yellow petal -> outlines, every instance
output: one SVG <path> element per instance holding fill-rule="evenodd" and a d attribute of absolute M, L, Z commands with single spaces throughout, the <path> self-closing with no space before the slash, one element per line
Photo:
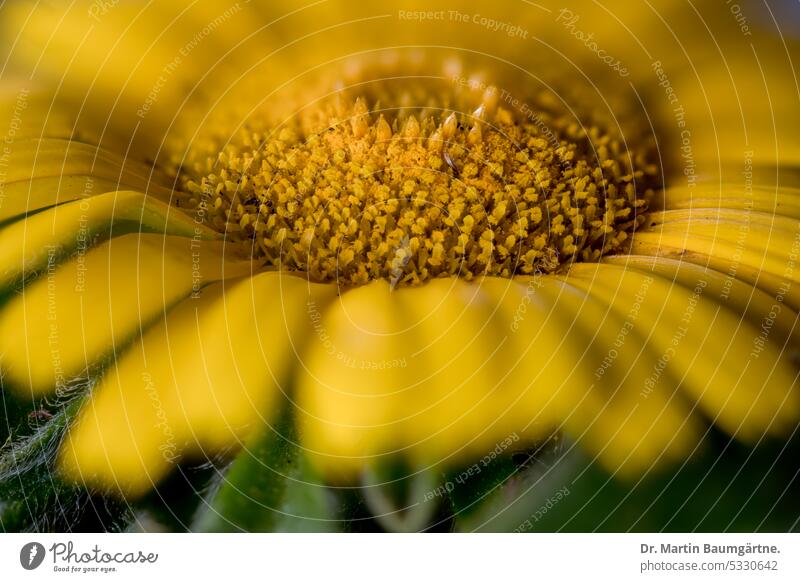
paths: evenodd
<path fill-rule="evenodd" d="M 797 370 L 763 330 L 704 296 L 707 283 L 701 276 L 691 289 L 650 274 L 617 266 L 584 264 L 575 266 L 570 272 L 570 281 L 606 303 L 616 314 L 630 313 L 631 307 L 636 306 L 631 331 L 640 343 L 656 354 L 657 365 L 651 369 L 646 380 L 639 385 L 648 398 L 677 384 L 699 405 L 713 421 L 731 434 L 746 440 L 756 440 L 766 433 L 781 434 L 796 421 L 800 412 L 800 400 L 794 389 Z"/>
<path fill-rule="evenodd" d="M 4 170 L 0 175 L 0 222 L 45 207 L 113 190 L 131 189 L 156 195 L 168 200 L 171 192 L 161 184 L 170 183 L 160 172 L 145 164 L 135 162 L 94 146 L 74 141 L 59 139 L 27 139 L 14 142 L 3 154 Z"/>
<path fill-rule="evenodd" d="M 297 21 L 286 17 L 287 13 L 298 10 L 298 6 L 280 6 L 242 2 L 225 5 L 209 2 L 188 4 L 170 1 L 147 4 L 131 2 L 104 3 L 81 1 L 72 5 L 8 6 L 4 11 L 3 34 L 12 34 L 16 44 L 11 56 L 20 74 L 59 80 L 59 95 L 83 105 L 76 113 L 76 124 L 81 127 L 99 127 L 104 135 L 104 145 L 108 145 L 106 128 L 126 136 L 136 145 L 155 145 L 153 152 L 163 145 L 164 127 L 182 124 L 193 100 L 203 100 L 202 110 L 207 113 L 217 98 L 211 91 L 227 91 L 256 59 L 263 59 L 286 44 L 277 34 L 279 27 L 297 26 Z M 281 68 L 274 58 L 268 58 L 266 66 L 277 73 Z M 271 83 L 271 75 L 260 75 L 264 83 Z M 142 149 L 136 146 L 132 151 L 139 155 Z M 258 100 L 268 92 L 258 91 Z M 241 97 L 245 97 L 245 90 L 237 90 Z"/>
<path fill-rule="evenodd" d="M 696 264 L 729 274 L 758 288 L 775 297 L 779 297 L 795 311 L 800 310 L 800 290 L 796 281 L 800 274 L 796 257 L 800 255 L 800 236 L 787 240 L 783 237 L 770 243 L 768 239 L 762 242 L 765 246 L 758 246 L 755 235 L 748 236 L 746 229 L 741 233 L 745 240 L 750 239 L 748 245 L 701 236 L 689 237 L 685 227 L 681 232 L 649 232 L 645 230 L 635 233 L 632 239 L 630 253 L 639 255 L 669 258 Z"/>
<path fill-rule="evenodd" d="M 605 302 L 597 300 L 574 285 L 570 277 L 560 288 L 547 284 L 538 291 L 552 303 L 551 325 L 560 330 L 565 339 L 560 357 L 569 361 L 573 367 L 582 369 L 588 378 L 579 394 L 572 395 L 572 402 L 565 401 L 562 413 L 563 427 L 582 448 L 596 453 L 599 462 L 613 473 L 625 477 L 633 477 L 652 469 L 665 459 L 683 458 L 697 442 L 698 422 L 692 417 L 690 408 L 674 387 L 664 389 L 659 393 L 643 396 L 641 389 L 656 362 L 656 357 L 642 348 L 642 343 L 626 336 L 628 320 L 614 313 Z"/>
<path fill-rule="evenodd" d="M 500 356 L 510 332 L 509 324 L 491 294 L 483 289 L 480 283 L 470 284 L 458 278 L 433 280 L 422 287 L 397 291 L 397 306 L 409 331 L 410 371 L 414 373 L 414 382 L 404 394 L 406 417 L 403 427 L 406 445 L 418 462 L 453 464 L 463 457 L 480 457 L 505 440 L 531 442 L 531 437 L 548 435 L 552 426 L 550 418 L 546 422 L 538 409 L 528 409 L 524 425 L 516 424 L 520 417 L 508 411 L 522 395 L 510 385 L 509 376 L 516 378 L 519 370 L 508 371 L 501 365 L 512 360 L 514 354 L 508 352 L 506 359 Z"/>
<path fill-rule="evenodd" d="M 57 268 L 49 257 L 45 272 L 0 310 L 0 352 L 3 369 L 14 384 L 30 388 L 36 393 L 44 393 L 58 388 L 137 335 L 141 328 L 178 300 L 198 291 L 202 285 L 222 279 L 249 273 L 252 266 L 249 261 L 234 261 L 225 257 L 223 243 L 151 234 L 118 237 L 75 257 Z"/>
<path fill-rule="evenodd" d="M 388 283 L 378 281 L 347 291 L 327 310 L 318 305 L 309 305 L 309 316 L 314 320 L 315 332 L 304 353 L 297 380 L 298 427 L 305 446 L 318 464 L 334 474 L 350 474 L 374 459 L 375 455 L 390 454 L 403 445 L 399 423 L 404 417 L 404 393 L 410 387 L 408 367 L 416 364 L 410 360 L 411 346 L 401 343 L 405 327 L 401 315 L 394 307 Z"/>
<path fill-rule="evenodd" d="M 150 489 L 182 455 L 209 456 L 239 446 L 253 428 L 272 422 L 287 389 L 298 352 L 314 329 L 307 305 L 323 308 L 334 292 L 333 286 L 308 284 L 303 278 L 266 272 L 251 278 L 214 284 L 204 289 L 199 299 L 186 299 L 128 349 L 97 384 L 62 446 L 59 465 L 68 478 L 134 496 Z"/>
<path fill-rule="evenodd" d="M 800 230 L 794 235 L 777 227 L 771 228 L 743 222 L 725 223 L 721 221 L 703 224 L 698 221 L 657 225 L 634 235 L 630 253 L 678 259 L 710 267 L 718 271 L 726 272 L 763 289 L 774 296 L 782 298 L 796 310 L 800 301 L 800 270 L 797 259 L 800 255 Z"/>
<path fill-rule="evenodd" d="M 657 212 L 648 215 L 645 229 L 636 234 L 644 240 L 652 240 L 658 237 L 667 244 L 680 244 L 690 250 L 709 248 L 711 253 L 718 256 L 740 257 L 743 264 L 759 268 L 794 281 L 800 280 L 800 270 L 787 269 L 800 255 L 800 221 L 791 218 L 763 212 L 722 209 L 692 209 Z"/>
<path fill-rule="evenodd" d="M 695 440 L 696 426 L 684 401 L 673 394 L 658 396 L 640 403 L 637 383 L 647 377 L 652 359 L 639 361 L 635 344 L 625 351 L 629 367 L 594 381 L 590 374 L 600 365 L 621 322 L 605 313 L 597 303 L 552 277 L 543 277 L 534 282 L 488 278 L 470 284 L 458 279 L 435 280 L 422 287 L 392 290 L 382 281 L 346 292 L 321 320 L 322 342 L 311 342 L 297 386 L 303 440 L 319 466 L 331 476 L 346 478 L 364 466 L 397 454 L 419 465 L 450 465 L 485 456 L 498 446 L 519 448 L 532 445 L 560 427 L 599 454 L 604 464 L 627 475 L 647 468 L 662 456 L 675 457 L 685 454 Z M 599 339 L 594 335 L 598 327 L 604 329 Z M 626 383 L 629 379 L 637 388 L 634 392 Z"/>
<path fill-rule="evenodd" d="M 666 210 L 728 209 L 744 211 L 753 211 L 800 219 L 800 189 L 793 187 L 776 187 L 765 184 L 748 188 L 743 184 L 735 184 L 715 185 L 705 184 L 692 188 L 670 188 L 663 193 L 663 205 Z"/>
<path fill-rule="evenodd" d="M 0 127 L 4 127 L 6 141 L 2 146 L 7 146 L 11 142 L 27 138 L 40 138 L 45 137 L 68 138 L 73 136 L 75 122 L 66 107 L 55 106 L 53 95 L 49 94 L 41 84 L 33 83 L 30 79 L 18 78 L 9 78 L 5 75 L 0 88 Z M 0 156 L 4 148 L 0 147 Z"/>
<path fill-rule="evenodd" d="M 797 325 L 798 313 L 783 301 L 746 282 L 735 278 L 735 273 L 723 273 L 688 262 L 660 257 L 652 257 L 633 255 L 619 255 L 604 258 L 604 262 L 655 273 L 666 279 L 680 284 L 692 290 L 701 280 L 705 285 L 703 296 L 725 307 L 737 317 L 746 318 L 751 325 L 759 328 L 766 320 L 771 322 L 770 340 L 778 347 L 785 350 L 790 357 L 795 357 L 793 353 L 800 344 L 800 326 Z"/>
<path fill-rule="evenodd" d="M 14 283 L 26 274 L 40 270 L 47 266 L 48 258 L 59 258 L 74 251 L 85 252 L 89 247 L 106 238 L 138 231 L 195 237 L 199 239 L 210 239 L 219 238 L 218 234 L 188 216 L 160 201 L 137 192 L 121 191 L 102 194 L 81 200 L 67 203 L 44 210 L 0 230 L 0 287 Z"/>

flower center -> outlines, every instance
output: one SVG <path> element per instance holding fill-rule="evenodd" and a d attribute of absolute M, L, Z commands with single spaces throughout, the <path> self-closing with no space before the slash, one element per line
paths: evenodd
<path fill-rule="evenodd" d="M 517 109 L 503 99 L 503 93 L 490 87 L 483 92 L 476 110 L 455 98 L 445 105 L 427 96 L 424 108 L 410 109 L 408 92 L 395 100 L 384 94 L 333 98 L 273 127 L 251 124 L 234 140 L 203 144 L 206 151 L 220 151 L 216 159 L 194 151 L 179 174 L 184 193 L 176 204 L 197 215 L 232 241 L 247 245 L 252 258 L 272 267 L 305 272 L 312 280 L 352 286 L 383 278 L 393 285 L 415 285 L 436 277 L 510 276 L 557 271 L 572 261 L 592 261 L 621 248 L 642 219 L 657 179 L 655 166 L 647 162 L 648 151 L 634 150 L 606 126 L 581 124 L 546 93 L 531 100 L 533 106 Z"/>

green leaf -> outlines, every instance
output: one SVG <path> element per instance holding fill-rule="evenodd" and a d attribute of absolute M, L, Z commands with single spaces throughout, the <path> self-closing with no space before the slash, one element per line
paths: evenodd
<path fill-rule="evenodd" d="M 135 502 L 135 514 L 127 529 L 131 532 L 189 532 L 198 510 L 206 501 L 205 497 L 223 467 L 221 459 L 210 459 L 205 463 L 198 465 L 188 463 L 179 465 L 147 495 Z"/>
<path fill-rule="evenodd" d="M 538 515 L 569 494 L 562 488 L 585 462 L 579 451 L 562 440 L 550 440 L 531 452 L 521 465 L 516 465 L 512 471 L 504 464 L 504 471 L 496 473 L 497 480 L 489 487 L 472 494 L 478 499 L 469 506 L 456 512 L 456 526 L 459 531 L 506 532 L 519 530 L 530 516 Z M 454 496 L 454 503 L 459 499 Z"/>
<path fill-rule="evenodd" d="M 478 511 L 457 517 L 457 528 L 462 531 L 576 532 L 731 531 L 797 531 L 800 523 L 800 484 L 795 460 L 800 452 L 800 434 L 787 441 L 767 441 L 753 447 L 742 444 L 712 428 L 697 452 L 684 463 L 655 465 L 652 471 L 633 481 L 615 478 L 576 447 L 567 446 L 562 457 L 546 466 L 533 466 L 512 477 L 484 501 Z"/>
<path fill-rule="evenodd" d="M 205 532 L 228 531 L 288 531 L 321 532 L 338 530 L 342 526 L 336 510 L 337 502 L 330 490 L 322 484 L 298 446 L 291 415 L 286 413 L 275 426 L 267 426 L 256 434 L 236 457 L 197 516 L 192 529 Z"/>
<path fill-rule="evenodd" d="M 449 522 L 449 514 L 441 515 L 440 506 L 434 492 L 438 490 L 440 480 L 431 470 L 411 468 L 398 459 L 367 467 L 362 471 L 361 486 L 358 491 L 363 499 L 372 520 L 384 531 L 403 533 L 436 530 L 444 523 Z M 347 516 L 351 519 L 356 516 Z"/>
<path fill-rule="evenodd" d="M 78 397 L 60 405 L 51 418 L 29 436 L 15 441 L 9 441 L 0 451 L 0 531 L 48 531 L 117 530 L 122 527 L 126 519 L 126 510 L 120 503 L 95 497 L 83 489 L 63 482 L 55 473 L 54 462 L 64 431 L 77 412 L 82 399 Z"/>
<path fill-rule="evenodd" d="M 457 469 L 446 474 L 446 479 L 432 494 L 437 495 L 442 495 L 448 498 L 453 513 L 460 516 L 462 520 L 478 511 L 482 507 L 489 496 L 516 474 L 520 469 L 511 454 L 506 454 L 487 461 L 485 457 L 468 466 Z"/>
<path fill-rule="evenodd" d="M 0 458 L 0 523 L 5 531 L 17 531 L 36 527 L 38 521 L 47 516 L 47 510 L 58 504 L 59 495 L 72 496 L 60 482 L 52 477 L 52 461 L 69 417 L 74 411 L 74 405 L 66 407 L 58 413 L 43 427 L 30 436 L 16 442 L 9 442 L 3 449 Z"/>
<path fill-rule="evenodd" d="M 6 379 L 0 375 L 0 454 L 9 447 L 11 442 L 20 441 L 42 427 L 60 410 L 62 403 L 53 403 L 46 397 L 34 397 L 31 393 L 24 397 L 25 390 L 21 390 L 19 386 L 11 386 Z"/>

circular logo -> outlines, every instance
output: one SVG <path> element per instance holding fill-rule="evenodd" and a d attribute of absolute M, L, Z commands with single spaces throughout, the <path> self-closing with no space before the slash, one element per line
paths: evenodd
<path fill-rule="evenodd" d="M 40 566 L 45 557 L 45 549 L 43 545 L 37 542 L 30 542 L 23 546 L 20 552 L 20 562 L 23 568 L 27 570 L 33 570 Z"/>

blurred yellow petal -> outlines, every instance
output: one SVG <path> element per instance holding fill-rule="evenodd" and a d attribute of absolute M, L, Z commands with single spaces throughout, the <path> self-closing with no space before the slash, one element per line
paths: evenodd
<path fill-rule="evenodd" d="M 613 312 L 605 301 L 600 301 L 571 284 L 571 280 L 558 286 L 544 285 L 537 291 L 552 303 L 553 325 L 558 326 L 565 339 L 562 357 L 568 359 L 574 368 L 580 368 L 587 379 L 579 392 L 562 412 L 563 425 L 581 447 L 595 452 L 600 462 L 616 475 L 632 477 L 652 469 L 664 460 L 684 457 L 696 444 L 698 431 L 697 422 L 692 416 L 690 408 L 674 389 L 667 389 L 645 398 L 640 392 L 656 361 L 655 355 L 643 349 L 641 342 L 625 341 L 627 320 Z"/>
<path fill-rule="evenodd" d="M 334 293 L 332 287 L 310 284 L 300 277 L 266 273 L 245 279 L 214 284 L 204 289 L 199 298 L 183 300 L 120 357 L 93 390 L 61 448 L 60 467 L 70 479 L 106 490 L 119 490 L 129 495 L 139 495 L 151 487 L 184 455 L 207 457 L 240 445 L 252 429 L 273 422 L 300 351 L 314 327 L 308 313 L 309 303 L 323 309 Z"/>
<path fill-rule="evenodd" d="M 46 272 L 0 309 L 0 351 L 2 368 L 13 383 L 42 394 L 53 391 L 123 345 L 173 303 L 199 290 L 201 286 L 224 278 L 245 275 L 253 269 L 250 262 L 226 258 L 223 243 L 151 234 L 132 234 L 113 239 L 59 266 L 48 260 Z"/>
<path fill-rule="evenodd" d="M 618 266 L 581 264 L 574 266 L 570 273 L 571 282 L 604 301 L 618 314 L 630 313 L 631 306 L 636 306 L 635 321 L 631 321 L 631 332 L 635 332 L 640 343 L 656 354 L 656 366 L 650 369 L 644 382 L 636 384 L 649 399 L 677 384 L 702 407 L 710 418 L 731 434 L 753 442 L 767 433 L 782 434 L 798 419 L 800 401 L 794 387 L 798 371 L 782 353 L 781 348 L 762 336 L 762 329 L 743 320 L 703 295 L 707 284 L 701 276 L 692 288 L 674 284 L 660 277 Z"/>
<path fill-rule="evenodd" d="M 307 367 L 298 382 L 304 441 L 323 469 L 339 477 L 391 455 L 401 455 L 419 464 L 455 462 L 464 455 L 480 456 L 507 439 L 529 445 L 563 427 L 599 454 L 603 463 L 623 474 L 635 474 L 662 457 L 686 454 L 696 428 L 684 400 L 660 395 L 644 401 L 627 387 L 648 377 L 647 359 L 631 354 L 627 374 L 610 374 L 592 383 L 590 372 L 601 365 L 611 335 L 620 323 L 584 296 L 549 277 L 528 288 L 518 283 L 489 278 L 472 284 L 455 279 L 434 281 L 422 287 L 391 292 L 386 284 L 376 283 L 347 292 L 321 321 L 326 341 L 308 346 Z M 605 330 L 597 340 L 594 334 L 598 327 Z M 637 348 L 632 344 L 625 354 Z"/>
<path fill-rule="evenodd" d="M 448 456 L 476 455 L 492 450 L 497 442 L 522 433 L 524 426 L 509 426 L 499 414 L 504 399 L 498 382 L 505 370 L 498 367 L 500 361 L 496 354 L 502 347 L 503 337 L 509 333 L 492 314 L 495 304 L 481 288 L 458 279 L 437 279 L 419 288 L 397 291 L 396 303 L 413 342 L 403 342 L 414 350 L 409 353 L 410 369 L 414 374 L 414 382 L 405 395 L 407 446 L 414 447 L 414 455 L 427 461 L 452 463 Z"/>
<path fill-rule="evenodd" d="M 216 239 L 219 235 L 183 213 L 158 200 L 140 193 L 131 191 L 121 191 L 102 194 L 52 207 L 0 230 L 0 287 L 4 287 L 33 272 L 40 271 L 47 266 L 48 261 L 76 251 L 84 252 L 90 247 L 110 236 L 119 236 L 132 231 L 158 233 L 205 239 Z"/>
<path fill-rule="evenodd" d="M 297 28 L 299 18 L 286 18 L 293 12 L 300 12 L 303 7 L 285 3 L 232 3 L 223 5 L 206 0 L 189 4 L 168 0 L 147 4 L 131 2 L 101 3 L 86 0 L 68 6 L 12 4 L 4 7 L 3 33 L 14 40 L 12 59 L 19 74 L 39 79 L 59 78 L 59 101 L 81 104 L 74 108 L 77 126 L 102 129 L 104 146 L 121 141 L 108 139 L 107 126 L 135 143 L 137 155 L 157 151 L 164 136 L 164 128 L 172 123 L 182 127 L 193 113 L 201 119 L 211 105 L 235 83 L 240 83 L 258 57 L 266 61 L 250 79 L 261 78 L 260 93 L 236 91 L 229 102 L 245 97 L 261 99 L 279 84 L 279 73 L 291 59 L 269 58 L 289 44 L 284 36 Z M 201 108 L 193 109 L 192 101 L 200 101 Z"/>
<path fill-rule="evenodd" d="M 608 256 L 603 262 L 654 272 L 664 278 L 680 284 L 689 289 L 694 289 L 701 280 L 705 286 L 703 292 L 705 297 L 723 306 L 737 317 L 746 318 L 752 326 L 759 327 L 767 321 L 771 324 L 770 338 L 777 348 L 785 350 L 790 357 L 795 357 L 793 352 L 800 343 L 800 325 L 798 325 L 798 312 L 791 308 L 783 299 L 779 299 L 748 283 L 735 278 L 735 274 L 726 274 L 688 262 L 661 257 L 651 257 L 632 255 Z"/>
<path fill-rule="evenodd" d="M 520 417 L 506 409 L 513 395 L 498 385 L 505 380 L 506 371 L 497 368 L 499 360 L 492 356 L 501 348 L 503 331 L 493 313 L 493 302 L 480 287 L 455 279 L 435 280 L 420 288 L 391 290 L 386 282 L 377 282 L 345 292 L 319 322 L 318 337 L 309 345 L 298 381 L 298 400 L 303 440 L 319 464 L 334 476 L 346 476 L 363 466 L 400 456 L 419 462 L 453 464 L 461 455 L 487 452 L 506 437 L 518 442 L 526 425 L 514 424 Z M 553 423 L 539 420 L 539 424 L 525 434 L 548 435 Z M 529 426 L 537 414 L 526 415 Z"/>
<path fill-rule="evenodd" d="M 401 423 L 405 415 L 404 393 L 410 387 L 410 347 L 402 342 L 406 327 L 400 314 L 393 306 L 388 283 L 379 281 L 343 293 L 327 310 L 316 304 L 309 305 L 309 314 L 315 324 L 315 337 L 310 340 L 302 359 L 303 367 L 298 370 L 297 385 L 298 425 L 305 445 L 318 462 L 332 473 L 347 474 L 357 470 L 376 455 L 391 453 L 403 444 Z"/>
<path fill-rule="evenodd" d="M 11 3 L 1 24 L 13 83 L 0 87 L 0 120 L 9 122 L 0 168 L 0 284 L 32 281 L 0 307 L 0 357 L 8 380 L 39 395 L 108 366 L 62 450 L 62 467 L 72 479 L 141 494 L 182 455 L 236 448 L 251 426 L 270 422 L 285 384 L 294 385 L 303 444 L 328 477 L 349 478 L 368 465 L 400 457 L 419 465 L 462 463 L 509 439 L 525 448 L 565 431 L 614 474 L 635 477 L 667 459 L 684 459 L 700 441 L 703 414 L 732 434 L 754 442 L 766 434 L 782 435 L 798 422 L 797 353 L 800 157 L 798 86 L 792 57 L 799 45 L 765 18 L 744 29 L 734 13 L 713 3 L 678 4 L 667 0 L 505 4 L 477 9 L 467 2 L 392 0 L 379 5 L 353 2 L 183 3 L 170 0 L 156 3 L 76 2 L 68 5 Z M 253 275 L 264 262 L 277 269 L 299 270 L 332 284 L 322 287 L 271 272 L 229 284 L 226 278 Z M 525 148 L 503 148 L 500 127 L 526 127 Z M 201 202 L 214 209 L 203 217 L 217 233 L 195 224 L 191 210 Z M 390 285 L 378 278 L 398 268 L 412 271 Z M 250 253 L 244 262 L 229 253 L 232 241 Z M 544 264 L 559 275 L 524 276 Z M 575 259 L 605 263 L 564 269 Z M 348 285 L 333 303 L 334 281 Z"/>
<path fill-rule="evenodd" d="M 14 141 L 30 138 L 71 138 L 75 132 L 74 119 L 70 112 L 63 107 L 54 103 L 41 84 L 33 83 L 28 79 L 3 78 L 0 88 L 0 127 L 7 127 L 5 138 L 5 146 Z"/>
<path fill-rule="evenodd" d="M 57 139 L 29 139 L 15 142 L 8 147 L 3 159 L 3 171 L 0 175 L 0 222 L 46 207 L 113 190 L 130 189 L 157 195 L 169 201 L 170 191 L 162 185 L 167 181 L 161 172 L 144 164 L 127 160 L 120 156 L 91 145 L 73 141 Z"/>

